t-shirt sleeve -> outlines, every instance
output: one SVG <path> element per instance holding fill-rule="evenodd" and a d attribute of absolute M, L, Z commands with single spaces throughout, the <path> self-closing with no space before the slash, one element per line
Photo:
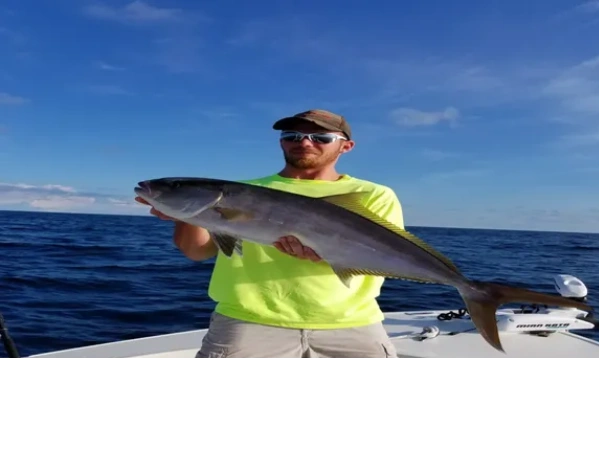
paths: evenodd
<path fill-rule="evenodd" d="M 387 187 L 383 187 L 373 198 L 371 198 L 367 204 L 367 208 L 379 216 L 391 222 L 397 226 L 403 229 L 404 225 L 403 210 L 400 202 L 395 192 L 391 189 Z"/>

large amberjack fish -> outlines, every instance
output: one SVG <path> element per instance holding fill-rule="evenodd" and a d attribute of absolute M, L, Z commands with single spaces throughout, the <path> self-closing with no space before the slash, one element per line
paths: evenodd
<path fill-rule="evenodd" d="M 160 212 L 184 222 L 208 229 L 220 250 L 229 257 L 235 252 L 242 255 L 242 242 L 247 241 L 269 246 L 282 236 L 294 236 L 317 253 L 327 263 L 343 284 L 349 287 L 353 276 L 371 275 L 429 283 L 454 286 L 461 296 L 476 328 L 485 340 L 497 350 L 504 352 L 499 336 L 496 321 L 496 310 L 500 305 L 512 302 L 530 303 L 551 306 L 572 307 L 591 312 L 589 305 L 568 298 L 540 293 L 517 287 L 467 279 L 448 258 L 414 235 L 375 215 L 361 205 L 360 198 L 366 194 L 358 192 L 315 198 L 244 183 L 215 179 L 191 178 L 159 178 L 140 182 L 134 191 Z"/>

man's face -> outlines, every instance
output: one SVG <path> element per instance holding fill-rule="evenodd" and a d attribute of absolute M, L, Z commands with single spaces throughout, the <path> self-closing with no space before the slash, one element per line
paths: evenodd
<path fill-rule="evenodd" d="M 338 159 L 340 155 L 352 149 L 354 145 L 353 141 L 343 139 L 339 139 L 329 143 L 321 143 L 310 140 L 307 136 L 300 141 L 292 141 L 280 140 L 286 163 L 298 169 L 318 169 L 329 165 L 333 163 Z M 303 133 L 319 133 L 334 134 L 344 138 L 343 132 L 330 132 L 315 124 L 298 122 L 295 126 L 285 131 L 295 131 Z"/>

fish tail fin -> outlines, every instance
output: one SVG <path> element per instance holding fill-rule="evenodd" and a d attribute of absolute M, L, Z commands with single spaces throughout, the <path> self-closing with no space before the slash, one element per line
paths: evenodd
<path fill-rule="evenodd" d="M 500 305 L 515 302 L 554 306 L 576 308 L 587 311 L 593 310 L 588 304 L 564 297 L 540 293 L 523 288 L 486 282 L 473 281 L 459 287 L 458 290 L 465 303 L 472 321 L 481 335 L 493 348 L 505 353 L 500 340 L 497 325 L 496 312 Z"/>

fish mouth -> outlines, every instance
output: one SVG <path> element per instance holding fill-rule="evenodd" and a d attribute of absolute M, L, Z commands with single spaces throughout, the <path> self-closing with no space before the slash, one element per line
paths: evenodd
<path fill-rule="evenodd" d="M 156 190 L 152 190 L 152 187 L 150 183 L 146 181 L 141 181 L 143 182 L 138 182 L 138 186 L 134 187 L 134 192 L 141 197 L 147 200 L 154 199 L 160 195 L 160 191 Z"/>

